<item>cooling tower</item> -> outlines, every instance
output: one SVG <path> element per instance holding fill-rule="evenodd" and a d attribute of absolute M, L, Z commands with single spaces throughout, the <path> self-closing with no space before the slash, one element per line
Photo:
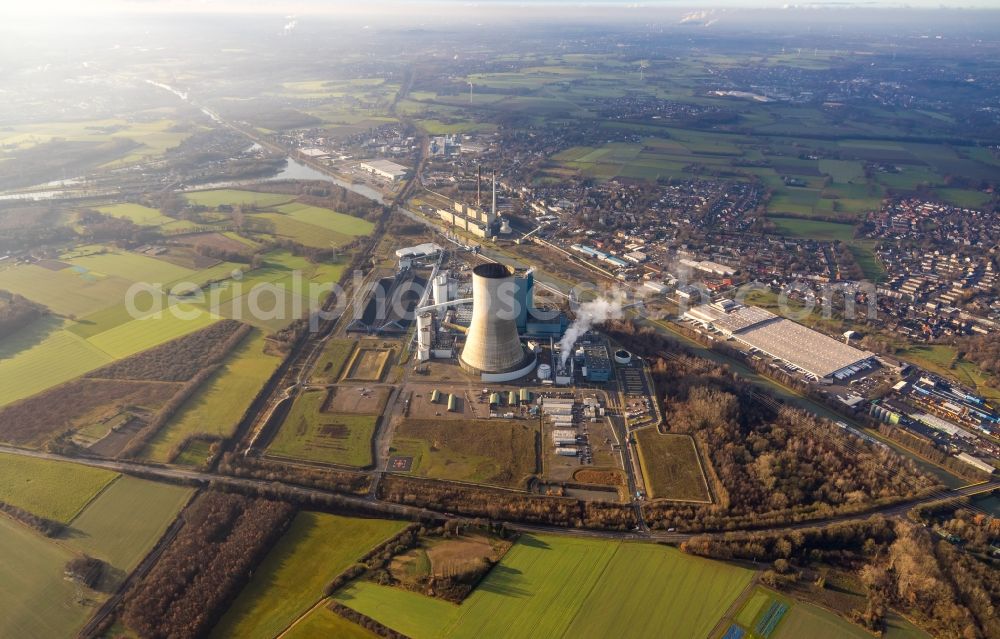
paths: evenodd
<path fill-rule="evenodd" d="M 473 305 L 472 318 L 460 359 L 461 366 L 472 373 L 489 374 L 517 373 L 521 375 L 529 373 L 534 364 L 534 355 L 524 348 L 519 339 L 516 322 L 518 311 L 515 292 L 516 288 L 512 269 L 502 264 L 488 263 L 473 268 Z"/>

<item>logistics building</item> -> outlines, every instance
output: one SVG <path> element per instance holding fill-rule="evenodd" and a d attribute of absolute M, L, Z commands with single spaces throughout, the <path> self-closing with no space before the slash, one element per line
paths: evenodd
<path fill-rule="evenodd" d="M 371 160 L 363 161 L 358 164 L 361 169 L 378 177 L 392 181 L 396 181 L 402 178 L 406 175 L 408 169 L 404 166 L 388 160 L 377 160 Z"/>
<path fill-rule="evenodd" d="M 753 352 L 759 352 L 781 361 L 790 369 L 801 371 L 815 379 L 842 380 L 874 366 L 875 353 L 860 350 L 790 320 L 777 316 L 762 308 L 740 305 L 730 299 L 697 306 L 686 312 L 684 318 L 693 321 L 746 345 Z"/>

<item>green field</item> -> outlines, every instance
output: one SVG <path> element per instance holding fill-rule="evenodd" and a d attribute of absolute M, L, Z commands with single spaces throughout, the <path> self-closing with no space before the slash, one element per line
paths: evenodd
<path fill-rule="evenodd" d="M 403 529 L 405 522 L 385 520 L 352 518 L 311 512 L 299 513 L 289 529 L 256 570 L 253 578 L 244 589 L 213 631 L 212 636 L 269 639 L 276 636 L 323 597 L 324 586 L 334 577 L 349 567 L 370 549 Z"/>
<path fill-rule="evenodd" d="M 962 359 L 956 360 L 957 352 L 953 347 L 946 345 L 915 345 L 898 352 L 898 356 L 919 366 L 956 381 L 973 389 L 988 399 L 1000 399 L 1000 391 L 989 384 L 990 378 L 977 364 Z"/>
<path fill-rule="evenodd" d="M 441 479 L 466 481 L 513 487 L 524 487 L 527 477 L 536 472 L 536 427 L 520 421 L 494 420 L 454 420 L 410 419 L 398 425 L 392 444 L 393 455 L 414 457 L 410 473 L 417 476 Z"/>
<path fill-rule="evenodd" d="M 265 344 L 264 333 L 257 329 L 227 356 L 222 366 L 179 410 L 168 423 L 151 441 L 143 456 L 153 461 L 168 462 L 176 447 L 189 436 L 196 435 L 223 438 L 230 436 L 261 388 L 280 363 L 280 358 L 262 352 Z"/>
<path fill-rule="evenodd" d="M 123 299 L 132 281 L 115 277 L 98 277 L 93 274 L 79 274 L 69 268 L 58 270 L 52 270 L 33 264 L 7 267 L 0 270 L 0 289 L 21 295 L 46 306 L 55 313 L 64 315 L 81 317 L 100 310 Z"/>
<path fill-rule="evenodd" d="M 775 226 L 778 233 L 794 237 L 834 241 L 850 242 L 854 236 L 854 225 L 839 223 L 791 218 L 768 218 Z"/>
<path fill-rule="evenodd" d="M 114 359 L 85 340 L 65 330 L 59 330 L 47 336 L 38 343 L 19 343 L 19 337 L 31 327 L 0 342 L 0 379 L 4 380 L 0 388 L 0 406 L 25 398 L 72 379 L 110 362 Z"/>
<path fill-rule="evenodd" d="M 972 190 L 948 188 L 939 188 L 934 191 L 944 201 L 957 206 L 968 208 L 981 208 L 986 206 L 993 198 L 992 194 Z"/>
<path fill-rule="evenodd" d="M 119 476 L 114 472 L 75 464 L 0 453 L 0 501 L 19 507 L 38 516 L 65 523 L 69 522 L 106 487 Z"/>
<path fill-rule="evenodd" d="M 158 210 L 132 203 L 123 203 L 114 205 L 99 207 L 97 210 L 107 215 L 118 218 L 128 219 L 138 225 L 145 226 L 160 226 L 177 221 L 173 218 L 165 216 Z"/>
<path fill-rule="evenodd" d="M 191 134 L 193 130 L 177 130 L 178 121 L 162 118 L 153 120 L 144 115 L 140 118 L 94 120 L 60 121 L 27 124 L 5 127 L 0 136 L 0 145 L 11 145 L 24 149 L 50 142 L 57 138 L 70 142 L 105 142 L 113 140 L 127 139 L 138 143 L 137 147 L 127 150 L 123 156 L 104 165 L 108 167 L 121 166 L 161 155 L 168 149 L 178 145 Z"/>
<path fill-rule="evenodd" d="M 752 571 L 682 554 L 675 549 L 652 545 L 530 535 L 524 535 L 469 597 L 459 606 L 411 592 L 357 581 L 333 595 L 336 600 L 414 639 L 499 637 L 553 639 L 562 637 L 575 639 L 654 636 L 705 637 L 731 603 L 750 582 Z"/>
<path fill-rule="evenodd" d="M 345 263 L 311 263 L 304 257 L 295 256 L 286 251 L 275 251 L 266 254 L 262 266 L 241 275 L 239 280 L 228 280 L 214 284 L 206 290 L 204 303 L 214 312 L 228 318 L 238 319 L 269 331 L 277 330 L 286 326 L 299 317 L 303 317 L 309 312 L 310 304 L 318 304 L 329 292 L 330 284 L 338 281 L 346 267 Z M 260 313 L 255 313 L 251 303 L 254 295 Z M 262 285 L 260 293 L 253 293 L 255 288 Z"/>
<path fill-rule="evenodd" d="M 185 304 L 179 304 L 157 315 L 135 319 L 91 337 L 88 342 L 114 359 L 121 359 L 204 328 L 216 322 L 219 318 L 198 308 Z"/>
<path fill-rule="evenodd" d="M 650 497 L 658 499 L 710 502 L 711 498 L 692 438 L 686 435 L 662 434 L 654 427 L 641 429 L 636 432 L 643 475 Z"/>
<path fill-rule="evenodd" d="M 191 203 L 213 208 L 223 205 L 235 205 L 254 206 L 260 208 L 268 208 L 294 200 L 296 196 L 287 194 L 269 193 L 262 193 L 249 191 L 226 189 L 216 189 L 218 190 L 201 191 L 188 193 L 184 196 Z"/>
<path fill-rule="evenodd" d="M 327 249 L 333 247 L 339 247 L 350 242 L 353 238 L 348 235 L 300 221 L 289 215 L 275 212 L 254 213 L 252 219 L 262 220 L 268 223 L 268 229 L 273 235 L 293 241 L 309 247 Z"/>
<path fill-rule="evenodd" d="M 314 366 L 309 382 L 320 384 L 337 382 L 347 361 L 353 352 L 356 340 L 342 339 L 329 339 L 326 344 L 322 353 Z"/>
<path fill-rule="evenodd" d="M 123 475 L 99 495 L 71 523 L 70 530 L 64 535 L 66 544 L 79 551 L 106 561 L 124 573 L 130 572 L 154 545 L 163 534 L 192 493 L 192 489 L 168 484 L 158 483 Z"/>
<path fill-rule="evenodd" d="M 274 207 L 279 211 L 301 222 L 353 237 L 371 234 L 375 224 L 367 220 L 341 213 L 329 209 L 298 203 L 292 203 Z"/>
<path fill-rule="evenodd" d="M 116 277 L 134 282 L 140 282 L 154 284 L 165 284 L 187 278 L 196 272 L 192 269 L 188 269 L 163 260 L 134 253 L 110 252 L 106 253 L 90 255 L 64 260 L 84 278 L 89 276 L 100 278 L 108 276 Z M 110 303 L 119 302 L 121 299 L 111 299 Z"/>
<path fill-rule="evenodd" d="M 102 597 L 89 594 L 97 601 L 89 605 L 81 602 L 78 596 L 80 588 L 63 576 L 64 566 L 74 556 L 67 549 L 36 534 L 28 528 L 5 517 L 0 517 L 0 606 L 5 611 L 0 617 L 0 636 L 21 639 L 43 639 L 74 636 L 78 630 L 94 612 Z"/>
<path fill-rule="evenodd" d="M 861 628 L 818 606 L 796 602 L 786 614 L 769 639 L 798 639 L 805 636 L 811 639 L 871 639 L 872 635 Z M 931 639 L 929 635 L 898 616 L 891 613 L 888 617 L 888 627 L 886 632 L 882 635 L 883 639 Z"/>
<path fill-rule="evenodd" d="M 294 626 L 282 635 L 283 639 L 315 639 L 321 637 L 333 639 L 378 639 L 377 635 L 348 620 L 341 617 L 324 606 L 321 606 L 311 611 Z"/>
<path fill-rule="evenodd" d="M 296 398 L 291 409 L 267 450 L 270 454 L 285 457 L 340 464 L 357 467 L 365 467 L 372 463 L 371 443 L 378 415 L 334 414 L 320 412 L 327 393 L 319 391 L 306 391 Z"/>

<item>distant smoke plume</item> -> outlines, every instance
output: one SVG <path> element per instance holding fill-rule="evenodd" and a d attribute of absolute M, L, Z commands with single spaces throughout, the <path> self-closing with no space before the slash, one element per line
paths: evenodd
<path fill-rule="evenodd" d="M 569 327 L 560 342 L 561 356 L 561 367 L 565 367 L 572 353 L 572 349 L 578 339 L 595 325 L 613 319 L 620 319 L 623 315 L 623 307 L 625 299 L 624 293 L 620 291 L 615 291 L 611 299 L 603 297 L 596 300 L 583 303 L 576 309 L 576 318 Z"/>
<path fill-rule="evenodd" d="M 287 21 L 282 30 L 282 35 L 289 35 L 294 31 L 297 26 L 297 19 L 293 16 L 288 16 Z"/>

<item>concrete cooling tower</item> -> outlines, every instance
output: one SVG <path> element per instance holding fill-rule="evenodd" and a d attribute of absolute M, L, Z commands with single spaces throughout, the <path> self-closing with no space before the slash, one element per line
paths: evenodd
<path fill-rule="evenodd" d="M 509 381 L 530 373 L 535 367 L 535 355 L 523 346 L 519 338 L 516 321 L 518 316 L 516 289 L 512 269 L 502 264 L 488 263 L 473 268 L 473 306 L 472 317 L 460 359 L 461 368 L 473 373 L 481 374 L 484 381 Z"/>

